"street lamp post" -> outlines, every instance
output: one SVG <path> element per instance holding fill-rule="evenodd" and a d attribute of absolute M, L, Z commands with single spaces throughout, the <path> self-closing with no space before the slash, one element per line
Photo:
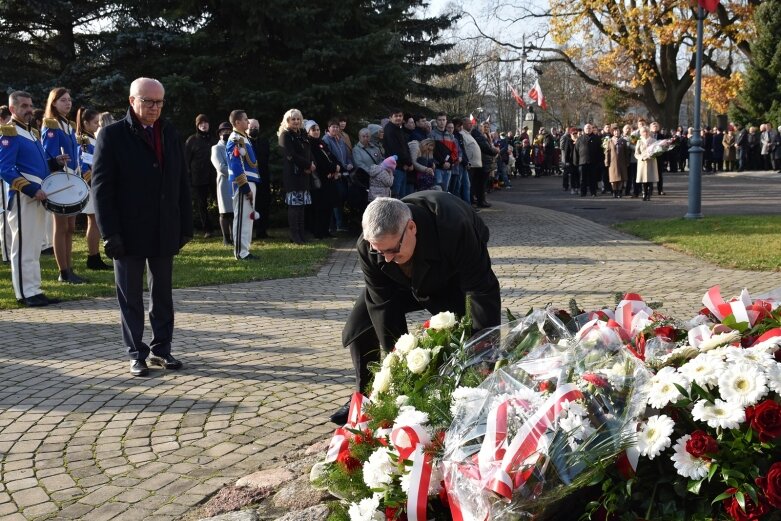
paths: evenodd
<path fill-rule="evenodd" d="M 525 92 L 524 82 L 525 64 L 528 57 L 526 50 L 525 41 L 525 33 L 522 38 L 521 68 L 520 83 L 520 94 L 522 100 Z M 517 127 L 518 129 L 522 128 L 524 120 L 524 110 L 523 105 L 519 107 L 520 112 L 520 116 L 519 121 Z"/>
<path fill-rule="evenodd" d="M 705 15 L 703 8 L 698 1 L 697 16 L 697 38 L 695 72 L 694 111 L 694 123 L 693 134 L 690 142 L 689 157 L 688 211 L 684 217 L 688 219 L 698 219 L 703 217 L 701 210 L 701 194 L 702 162 L 704 150 L 702 146 L 701 123 L 700 111 L 703 44 L 703 23 Z"/>

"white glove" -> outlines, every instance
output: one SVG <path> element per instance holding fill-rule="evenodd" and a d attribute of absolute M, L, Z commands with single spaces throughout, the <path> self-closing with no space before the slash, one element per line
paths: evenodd
<path fill-rule="evenodd" d="M 241 156 L 245 156 L 247 153 L 246 148 L 244 147 L 240 147 L 239 150 L 239 152 Z"/>

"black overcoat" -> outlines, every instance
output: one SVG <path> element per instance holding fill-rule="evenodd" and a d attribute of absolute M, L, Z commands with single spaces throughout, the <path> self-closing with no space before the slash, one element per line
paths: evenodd
<path fill-rule="evenodd" d="M 159 121 L 162 149 L 163 165 L 159 163 L 151 143 L 145 137 L 143 128 L 128 110 L 127 117 L 105 128 L 99 133 L 94 154 L 91 195 L 94 199 L 97 224 L 104 239 L 117 234 L 122 238 L 127 256 L 160 257 L 175 255 L 182 244 L 193 236 L 191 200 L 188 176 L 185 167 L 183 144 L 180 136 L 172 124 L 163 120 Z"/>
<path fill-rule="evenodd" d="M 420 191 L 402 199 L 410 208 L 416 227 L 416 244 L 412 260 L 412 279 L 407 278 L 394 262 L 386 263 L 382 255 L 370 253 L 368 241 L 359 238 L 357 249 L 366 287 L 361 296 L 365 301 L 370 323 L 361 314 L 353 312 L 343 332 L 343 343 L 348 346 L 369 327 L 373 327 L 384 349 L 390 350 L 399 336 L 407 331 L 405 312 L 411 311 L 410 302 L 417 303 L 417 309 L 426 309 L 431 312 L 451 311 L 463 317 L 466 295 L 470 296 L 473 327 L 475 331 L 501 324 L 500 287 L 492 268 L 487 246 L 489 229 L 469 205 L 450 193 L 437 191 Z"/>

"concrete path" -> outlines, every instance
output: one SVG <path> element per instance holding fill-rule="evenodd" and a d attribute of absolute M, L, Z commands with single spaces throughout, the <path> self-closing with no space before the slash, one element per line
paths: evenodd
<path fill-rule="evenodd" d="M 120 342 L 117 305 L 112 298 L 65 303 L 52 308 L 0 311 L 0 520 L 74 519 L 175 520 L 223 485 L 250 472 L 276 456 L 324 437 L 334 428 L 325 419 L 349 394 L 352 381 L 349 356 L 340 345 L 340 330 L 361 284 L 349 240 L 314 277 L 175 290 L 177 317 L 174 352 L 187 364 L 182 372 L 153 371 L 147 379 L 130 378 Z M 713 284 L 722 284 L 723 295 L 733 295 L 745 286 L 754 294 L 781 287 L 781 274 L 719 269 L 626 235 L 572 214 L 513 203 L 512 199 L 526 197 L 519 187 L 514 193 L 495 194 L 493 208 L 480 212 L 491 229 L 491 253 L 502 287 L 503 305 L 519 313 L 550 302 L 564 307 L 573 295 L 584 308 L 612 304 L 614 291 L 637 291 L 650 301 L 663 301 L 665 310 L 685 316 L 699 308 L 702 294 Z M 555 188 L 556 179 L 542 180 Z"/>

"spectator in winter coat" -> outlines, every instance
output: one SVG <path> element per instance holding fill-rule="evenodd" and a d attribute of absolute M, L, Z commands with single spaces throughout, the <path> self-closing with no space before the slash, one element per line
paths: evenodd
<path fill-rule="evenodd" d="M 373 201 L 376 197 L 390 197 L 391 192 L 391 188 L 393 184 L 393 177 L 396 167 L 396 160 L 395 156 L 390 156 L 384 160 L 378 165 L 371 165 L 369 172 L 370 179 L 369 192 L 369 202 Z"/>

